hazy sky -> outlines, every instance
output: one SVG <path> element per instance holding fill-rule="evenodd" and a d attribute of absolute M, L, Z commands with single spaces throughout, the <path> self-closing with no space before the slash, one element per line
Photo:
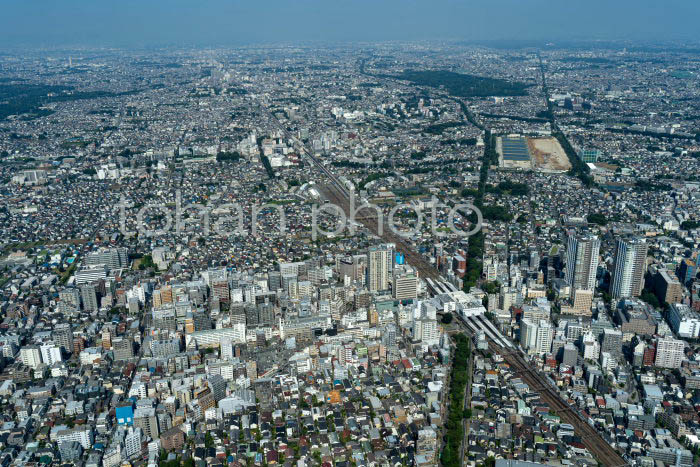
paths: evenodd
<path fill-rule="evenodd" d="M 152 0 L 3 0 L 0 6 L 0 47 L 20 45 L 39 46 L 85 45 L 90 46 L 153 46 L 173 44 L 194 45 L 226 45 L 279 42 L 326 41 L 332 42 L 443 39 L 453 40 L 532 39 L 560 40 L 567 39 L 700 40 L 700 0 L 477 0 Z"/>

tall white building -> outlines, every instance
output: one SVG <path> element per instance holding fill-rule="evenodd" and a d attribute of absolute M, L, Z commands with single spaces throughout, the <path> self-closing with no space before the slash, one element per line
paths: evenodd
<path fill-rule="evenodd" d="M 646 258 L 648 249 L 648 245 L 644 239 L 618 239 L 616 247 L 613 270 L 611 276 L 611 282 L 610 291 L 613 298 L 621 298 L 639 296 L 644 286 L 644 277 L 646 270 Z"/>
<path fill-rule="evenodd" d="M 542 355 L 550 352 L 552 347 L 553 333 L 554 330 L 550 322 L 544 320 L 532 321 L 528 319 L 521 320 L 520 337 L 521 346 L 526 350 L 528 354 L 535 355 Z"/>
<path fill-rule="evenodd" d="M 684 353 L 684 341 L 666 337 L 668 338 L 659 339 L 657 343 L 655 366 L 663 368 L 680 368 Z"/>
<path fill-rule="evenodd" d="M 124 441 L 126 455 L 127 459 L 132 457 L 141 452 L 142 442 L 142 431 L 140 427 L 136 427 L 130 426 L 126 434 Z"/>
<path fill-rule="evenodd" d="M 389 267 L 391 259 L 391 249 L 385 246 L 380 247 L 375 247 L 369 250 L 368 257 L 369 257 L 368 278 L 368 286 L 370 291 L 384 291 L 389 289 Z"/>
<path fill-rule="evenodd" d="M 301 262 L 295 262 L 291 263 L 279 263 L 279 270 L 280 274 L 285 275 L 291 275 L 298 276 L 301 269 L 305 269 L 305 263 Z"/>
<path fill-rule="evenodd" d="M 520 326 L 520 341 L 521 347 L 525 350 L 535 347 L 536 343 L 536 334 L 537 326 L 535 322 L 528 319 L 522 319 Z"/>
<path fill-rule="evenodd" d="M 414 321 L 413 330 L 413 338 L 429 345 L 436 345 L 439 340 L 439 333 L 437 323 L 435 320 L 425 319 L 419 319 Z"/>
<path fill-rule="evenodd" d="M 595 361 L 599 359 L 600 353 L 600 345 L 593 333 L 589 331 L 583 336 L 581 344 L 582 347 L 583 357 L 586 360 L 591 360 Z"/>
<path fill-rule="evenodd" d="M 246 342 L 246 325 L 243 323 L 233 323 L 230 328 L 223 328 L 198 331 L 186 335 L 186 346 L 191 346 L 194 340 L 198 348 L 215 348 L 219 347 L 222 340 L 227 338 L 236 343 L 242 343 Z"/>
<path fill-rule="evenodd" d="M 413 309 L 412 336 L 415 341 L 421 341 L 426 345 L 438 345 L 440 335 L 437 321 L 436 308 L 427 302 L 421 302 Z"/>
<path fill-rule="evenodd" d="M 222 360 L 233 360 L 234 356 L 234 347 L 232 339 L 230 337 L 226 337 L 221 339 L 220 346 L 220 356 Z"/>
<path fill-rule="evenodd" d="M 536 353 L 540 355 L 551 352 L 552 346 L 553 334 L 554 330 L 550 322 L 542 320 L 539 324 L 537 331 L 536 344 Z"/>
<path fill-rule="evenodd" d="M 570 234 L 568 238 L 567 251 L 566 280 L 573 290 L 594 290 L 596 281 L 596 275 L 599 259 L 600 241 L 598 237 L 594 235 L 584 235 Z"/>
<path fill-rule="evenodd" d="M 42 364 L 41 353 L 40 349 L 36 346 L 28 346 L 20 349 L 20 361 L 25 365 L 33 369 L 35 369 Z"/>

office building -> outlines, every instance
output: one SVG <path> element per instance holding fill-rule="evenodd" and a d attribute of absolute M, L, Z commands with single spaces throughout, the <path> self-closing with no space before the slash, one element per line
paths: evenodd
<path fill-rule="evenodd" d="M 646 346 L 643 352 L 643 356 L 642 365 L 648 367 L 654 365 L 656 357 L 656 345 L 650 345 Z"/>
<path fill-rule="evenodd" d="M 160 438 L 161 442 L 161 446 L 164 450 L 168 451 L 178 451 L 183 448 L 185 440 L 184 432 L 178 427 L 174 427 L 166 431 L 162 434 Z"/>
<path fill-rule="evenodd" d="M 142 432 L 141 428 L 132 426 L 128 428 L 124 441 L 125 450 L 127 458 L 140 454 L 142 445 Z"/>
<path fill-rule="evenodd" d="M 155 414 L 155 408 L 151 407 L 138 407 L 134 412 L 134 418 L 133 425 L 142 429 L 145 434 L 153 439 L 157 439 L 159 435 L 159 429 L 156 415 Z"/>
<path fill-rule="evenodd" d="M 551 306 L 546 297 L 538 297 L 532 305 L 523 305 L 522 318 L 530 320 L 532 322 L 536 323 L 542 320 L 549 321 L 551 316 Z"/>
<path fill-rule="evenodd" d="M 227 383 L 221 375 L 210 375 L 207 381 L 208 386 L 212 394 L 215 401 L 218 402 L 226 397 Z"/>
<path fill-rule="evenodd" d="M 82 455 L 83 451 L 81 444 L 75 441 L 68 441 L 62 442 L 59 446 L 59 451 L 60 457 L 62 462 L 71 464 L 75 465 Z"/>
<path fill-rule="evenodd" d="M 682 260 L 678 268 L 678 272 L 677 276 L 680 281 L 684 284 L 688 284 L 694 279 L 697 272 L 697 263 L 695 260 L 686 258 Z"/>
<path fill-rule="evenodd" d="M 657 324 L 655 320 L 650 314 L 647 309 L 648 305 L 644 302 L 638 299 L 623 299 L 618 303 L 617 316 L 623 333 L 634 333 L 640 335 L 651 335 L 655 334 L 657 328 Z"/>
<path fill-rule="evenodd" d="M 45 344 L 40 347 L 41 357 L 43 363 L 50 366 L 54 364 L 62 361 L 62 359 L 60 347 L 54 344 Z"/>
<path fill-rule="evenodd" d="M 80 294 L 79 289 L 73 287 L 69 287 L 59 292 L 59 299 L 58 306 L 59 310 L 63 313 L 67 313 L 81 309 L 80 308 Z"/>
<path fill-rule="evenodd" d="M 234 343 L 246 343 L 246 325 L 243 323 L 235 323 L 229 328 L 221 328 L 195 332 L 186 336 L 186 345 L 190 345 L 190 343 L 194 341 L 198 348 L 215 348 L 219 347 L 222 339 L 228 338 Z"/>
<path fill-rule="evenodd" d="M 578 357 L 578 349 L 571 343 L 566 343 L 561 350 L 561 363 L 567 366 L 572 367 L 576 365 Z"/>
<path fill-rule="evenodd" d="M 91 449 L 94 438 L 91 427 L 79 426 L 72 429 L 63 426 L 61 427 L 56 427 L 55 436 L 52 432 L 52 436 L 60 447 L 63 443 L 73 442 L 77 442 L 81 445 L 83 449 Z"/>
<path fill-rule="evenodd" d="M 694 462 L 693 453 L 686 449 L 666 447 L 652 447 L 647 450 L 648 454 L 654 461 L 658 461 L 664 465 L 675 466 L 692 466 Z"/>
<path fill-rule="evenodd" d="M 85 257 L 84 264 L 88 266 L 105 265 L 110 270 L 125 268 L 129 265 L 128 252 L 128 248 L 121 248 L 106 248 L 90 253 Z"/>
<path fill-rule="evenodd" d="M 392 295 L 394 299 L 401 300 L 416 299 L 418 294 L 418 286 L 419 280 L 417 272 L 413 268 L 406 266 L 399 266 L 394 271 L 392 285 Z"/>
<path fill-rule="evenodd" d="M 216 279 L 211 281 L 211 292 L 212 298 L 217 299 L 221 302 L 229 302 L 230 298 L 230 294 L 228 280 L 224 278 L 225 279 Z"/>
<path fill-rule="evenodd" d="M 235 355 L 235 347 L 230 337 L 226 337 L 220 340 L 220 358 L 223 360 L 233 360 Z"/>
<path fill-rule="evenodd" d="M 592 316 L 592 304 L 594 292 L 591 290 L 573 289 L 571 300 L 567 303 L 562 304 L 560 313 L 578 316 Z"/>
<path fill-rule="evenodd" d="M 105 265 L 99 264 L 101 265 L 85 266 L 79 269 L 74 275 L 75 279 L 75 284 L 79 286 L 83 284 L 87 284 L 95 282 L 106 279 L 108 271 Z"/>
<path fill-rule="evenodd" d="M 598 360 L 600 353 L 600 346 L 598 341 L 592 332 L 587 332 L 582 338 L 581 344 L 583 356 L 584 360 L 590 360 L 594 361 Z"/>

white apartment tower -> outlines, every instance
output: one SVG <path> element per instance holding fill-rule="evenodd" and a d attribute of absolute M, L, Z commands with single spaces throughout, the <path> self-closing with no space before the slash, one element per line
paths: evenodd
<path fill-rule="evenodd" d="M 384 291 L 389 289 L 389 267 L 391 255 L 391 250 L 384 246 L 380 247 L 376 247 L 369 250 L 368 284 L 370 291 Z"/>
<path fill-rule="evenodd" d="M 596 275 L 599 259 L 600 241 L 598 237 L 594 235 L 586 235 L 570 234 L 568 238 L 567 251 L 566 280 L 573 290 L 585 290 L 590 291 L 594 290 L 596 281 Z"/>
<path fill-rule="evenodd" d="M 656 353 L 655 366 L 663 368 L 680 368 L 684 353 L 684 341 L 671 338 L 658 339 Z"/>
<path fill-rule="evenodd" d="M 637 238 L 635 239 L 619 239 L 617 243 L 611 280 L 610 292 L 613 298 L 621 298 L 639 296 L 644 286 L 644 275 L 646 271 L 646 258 L 648 249 L 648 245 L 644 239 Z"/>

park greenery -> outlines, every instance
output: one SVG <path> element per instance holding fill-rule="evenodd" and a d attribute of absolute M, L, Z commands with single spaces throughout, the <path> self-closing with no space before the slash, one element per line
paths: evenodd
<path fill-rule="evenodd" d="M 237 151 L 231 152 L 226 152 L 222 151 L 217 153 L 216 158 L 217 162 L 222 162 L 227 163 L 232 162 L 236 162 L 241 159 L 241 155 Z"/>
<path fill-rule="evenodd" d="M 587 219 L 588 223 L 595 224 L 602 226 L 606 225 L 608 221 L 605 215 L 604 215 L 600 213 L 592 213 L 587 216 Z"/>
<path fill-rule="evenodd" d="M 509 210 L 506 206 L 492 205 L 484 205 L 481 209 L 484 220 L 497 221 L 508 222 L 512 220 L 513 216 Z"/>
<path fill-rule="evenodd" d="M 645 288 L 642 292 L 640 296 L 640 299 L 656 308 L 660 308 L 661 304 L 658 299 L 656 295 L 651 291 L 650 290 Z"/>
<path fill-rule="evenodd" d="M 503 181 L 496 185 L 490 185 L 486 186 L 486 191 L 490 193 L 499 194 L 505 194 L 513 196 L 527 196 L 529 193 L 529 189 L 528 185 L 524 183 L 515 182 L 509 181 Z"/>
<path fill-rule="evenodd" d="M 464 74 L 443 70 L 407 70 L 400 74 L 390 77 L 411 82 L 418 85 L 444 89 L 452 95 L 458 97 L 486 97 L 495 95 L 502 96 L 522 96 L 527 94 L 528 85 L 518 82 L 512 82 L 501 79 Z"/>
<path fill-rule="evenodd" d="M 135 90 L 116 93 L 108 91 L 77 91 L 68 86 L 19 83 L 0 84 L 0 120 L 15 115 L 28 114 L 32 117 L 39 117 L 51 114 L 52 110 L 45 108 L 47 104 L 108 97 L 115 97 L 135 94 L 142 91 Z"/>

